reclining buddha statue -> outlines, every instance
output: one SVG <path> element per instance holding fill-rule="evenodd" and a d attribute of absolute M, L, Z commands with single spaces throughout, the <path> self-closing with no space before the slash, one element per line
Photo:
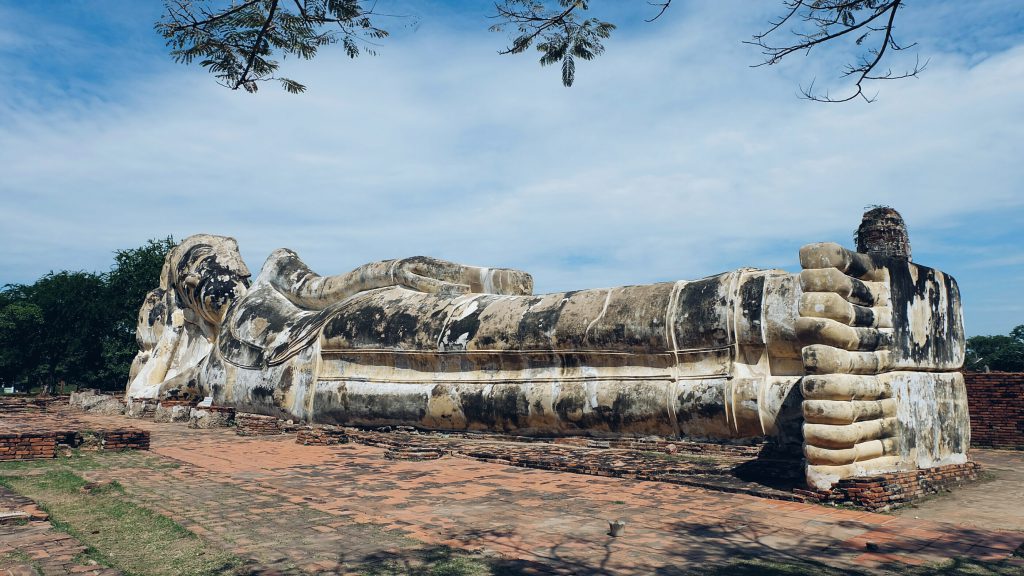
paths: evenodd
<path fill-rule="evenodd" d="M 965 462 L 970 439 L 965 389 L 959 370 L 965 353 L 958 287 L 951 276 L 913 263 L 900 217 L 890 209 L 879 209 L 861 228 L 859 252 L 830 243 L 810 244 L 799 250 L 800 273 L 743 268 L 703 279 L 533 295 L 531 275 L 517 270 L 468 266 L 422 257 L 375 262 L 337 276 L 316 275 L 289 249 L 274 250 L 253 282 L 233 239 L 209 235 L 190 236 L 167 255 L 159 287 L 148 295 L 138 318 L 139 351 L 132 368 L 126 395 L 132 398 L 203 397 L 242 410 L 315 423 L 365 426 L 408 425 L 424 429 L 511 432 L 521 435 L 654 435 L 711 441 L 769 437 L 802 446 L 810 486 L 826 488 L 839 478 Z"/>

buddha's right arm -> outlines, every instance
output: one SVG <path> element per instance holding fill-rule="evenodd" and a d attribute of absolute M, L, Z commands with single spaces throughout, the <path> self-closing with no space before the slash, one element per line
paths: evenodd
<path fill-rule="evenodd" d="M 306 309 L 319 310 L 365 290 L 394 286 L 400 286 L 418 291 L 452 296 L 468 293 L 487 293 L 509 295 L 527 295 L 532 293 L 533 280 L 528 273 L 512 269 L 475 267 L 427 257 L 415 257 L 369 263 L 347 273 L 333 276 L 320 276 L 303 263 L 293 251 L 280 249 L 272 254 L 265 267 L 273 266 L 269 279 L 276 289 L 296 305 Z"/>

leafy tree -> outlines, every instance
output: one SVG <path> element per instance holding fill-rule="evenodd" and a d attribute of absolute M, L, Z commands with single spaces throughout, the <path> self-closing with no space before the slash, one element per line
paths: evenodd
<path fill-rule="evenodd" d="M 15 372 L 11 382 L 26 387 L 38 384 L 52 390 L 58 383 L 73 381 L 91 385 L 96 383 L 102 348 L 100 340 L 105 318 L 104 304 L 105 288 L 102 276 L 93 273 L 64 271 L 48 274 L 30 286 L 23 285 L 9 286 L 4 295 L 9 302 L 1 314 L 13 321 L 0 327 L 3 331 L 0 339 L 8 348 L 9 354 L 5 358 L 4 372 Z M 11 358 L 20 354 L 21 359 Z"/>
<path fill-rule="evenodd" d="M 14 386 L 25 387 L 28 375 L 34 367 L 40 364 L 40 341 L 44 326 L 43 313 L 41 309 L 27 298 L 23 286 L 8 286 L 0 295 L 0 382 L 5 386 Z"/>
<path fill-rule="evenodd" d="M 982 370 L 986 368 L 997 371 L 1016 372 L 1024 372 L 1024 325 L 1020 325 L 1011 330 L 1010 335 L 978 336 L 971 337 L 967 341 L 967 356 L 965 362 L 965 369 L 973 371 Z"/>
<path fill-rule="evenodd" d="M 24 389 L 40 386 L 52 391 L 62 383 L 106 389 L 123 389 L 131 362 L 136 352 L 135 331 L 138 311 L 148 291 L 157 287 L 164 257 L 174 244 L 172 237 L 161 240 L 150 240 L 143 247 L 115 252 L 115 266 L 106 274 L 66 271 L 49 273 L 30 285 L 7 285 L 0 292 L 0 378 L 5 384 Z"/>
<path fill-rule="evenodd" d="M 225 86 L 256 93 L 260 82 L 276 80 L 290 93 L 302 93 L 307 87 L 291 79 L 274 76 L 280 65 L 275 55 L 312 59 L 323 45 L 340 44 L 351 59 L 364 52 L 373 54 L 374 43 L 389 36 L 378 21 L 389 16 L 373 11 L 376 3 L 359 0 L 244 0 L 226 5 L 220 0 L 164 0 L 165 14 L 154 26 L 166 41 L 175 60 L 189 65 L 197 60 Z M 876 72 L 890 55 L 915 45 L 898 44 L 894 35 L 896 17 L 905 0 L 782 0 L 784 15 L 769 23 L 769 28 L 746 42 L 762 49 L 765 65 L 775 65 L 791 54 L 806 53 L 821 45 L 849 40 L 862 51 L 857 62 L 847 65 L 841 75 L 856 79 L 852 93 L 837 98 L 815 91 L 813 82 L 801 91 L 805 98 L 827 102 L 843 102 L 859 97 L 869 102 L 874 99 L 863 91 L 866 82 L 915 76 L 926 66 L 918 61 L 906 72 Z M 522 54 L 533 45 L 541 54 L 541 66 L 560 64 L 564 86 L 573 85 L 577 60 L 591 60 L 604 52 L 603 40 L 609 39 L 616 25 L 589 15 L 590 0 L 496 0 L 493 31 L 511 33 L 511 44 L 500 54 Z M 671 6 L 672 0 L 647 2 L 652 14 L 648 22 L 659 19 Z M 785 25 L 786 41 L 774 43 Z"/>

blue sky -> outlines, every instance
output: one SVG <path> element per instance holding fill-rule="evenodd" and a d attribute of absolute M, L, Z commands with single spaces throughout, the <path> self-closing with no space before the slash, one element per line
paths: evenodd
<path fill-rule="evenodd" d="M 756 49 L 741 44 L 781 10 L 781 1 L 677 1 L 660 20 L 647 25 L 650 8 L 641 0 L 595 1 L 594 10 L 620 25 L 601 59 L 578 66 L 576 87 L 563 89 L 556 69 L 541 69 L 534 55 L 498 56 L 507 38 L 487 31 L 490 2 L 380 2 L 380 7 L 419 18 L 395 21 L 377 56 L 349 60 L 331 49 L 312 62 L 286 61 L 281 72 L 308 85 L 308 93 L 293 97 L 269 85 L 255 95 L 221 89 L 204 70 L 172 63 L 153 27 L 161 2 L 109 1 L 0 2 L 0 255 L 0 283 L 31 282 L 49 270 L 107 270 L 114 250 L 138 246 L 149 238 L 204 232 L 235 236 L 254 274 L 274 247 L 291 247 L 321 274 L 341 273 L 370 260 L 425 254 L 478 265 L 518 267 L 533 273 L 538 292 L 699 277 L 743 266 L 797 269 L 797 249 L 808 242 L 835 241 L 848 245 L 865 206 L 886 203 L 902 212 L 909 225 L 915 261 L 954 274 L 962 288 L 968 334 L 1006 333 L 1024 320 L 1024 6 L 1017 0 L 911 2 L 901 15 L 899 34 L 930 64 L 920 78 L 878 85 L 878 102 L 826 106 L 797 99 L 798 85 L 811 81 L 841 89 L 834 72 L 851 58 L 840 46 L 763 69 Z"/>

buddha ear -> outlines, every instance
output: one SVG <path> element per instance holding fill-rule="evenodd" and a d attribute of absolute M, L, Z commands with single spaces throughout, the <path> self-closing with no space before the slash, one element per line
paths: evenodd
<path fill-rule="evenodd" d="M 173 269 L 172 262 L 175 258 L 175 252 L 177 247 L 174 247 L 166 254 L 160 275 L 159 288 L 165 291 L 169 291 L 172 287 L 171 270 Z"/>

